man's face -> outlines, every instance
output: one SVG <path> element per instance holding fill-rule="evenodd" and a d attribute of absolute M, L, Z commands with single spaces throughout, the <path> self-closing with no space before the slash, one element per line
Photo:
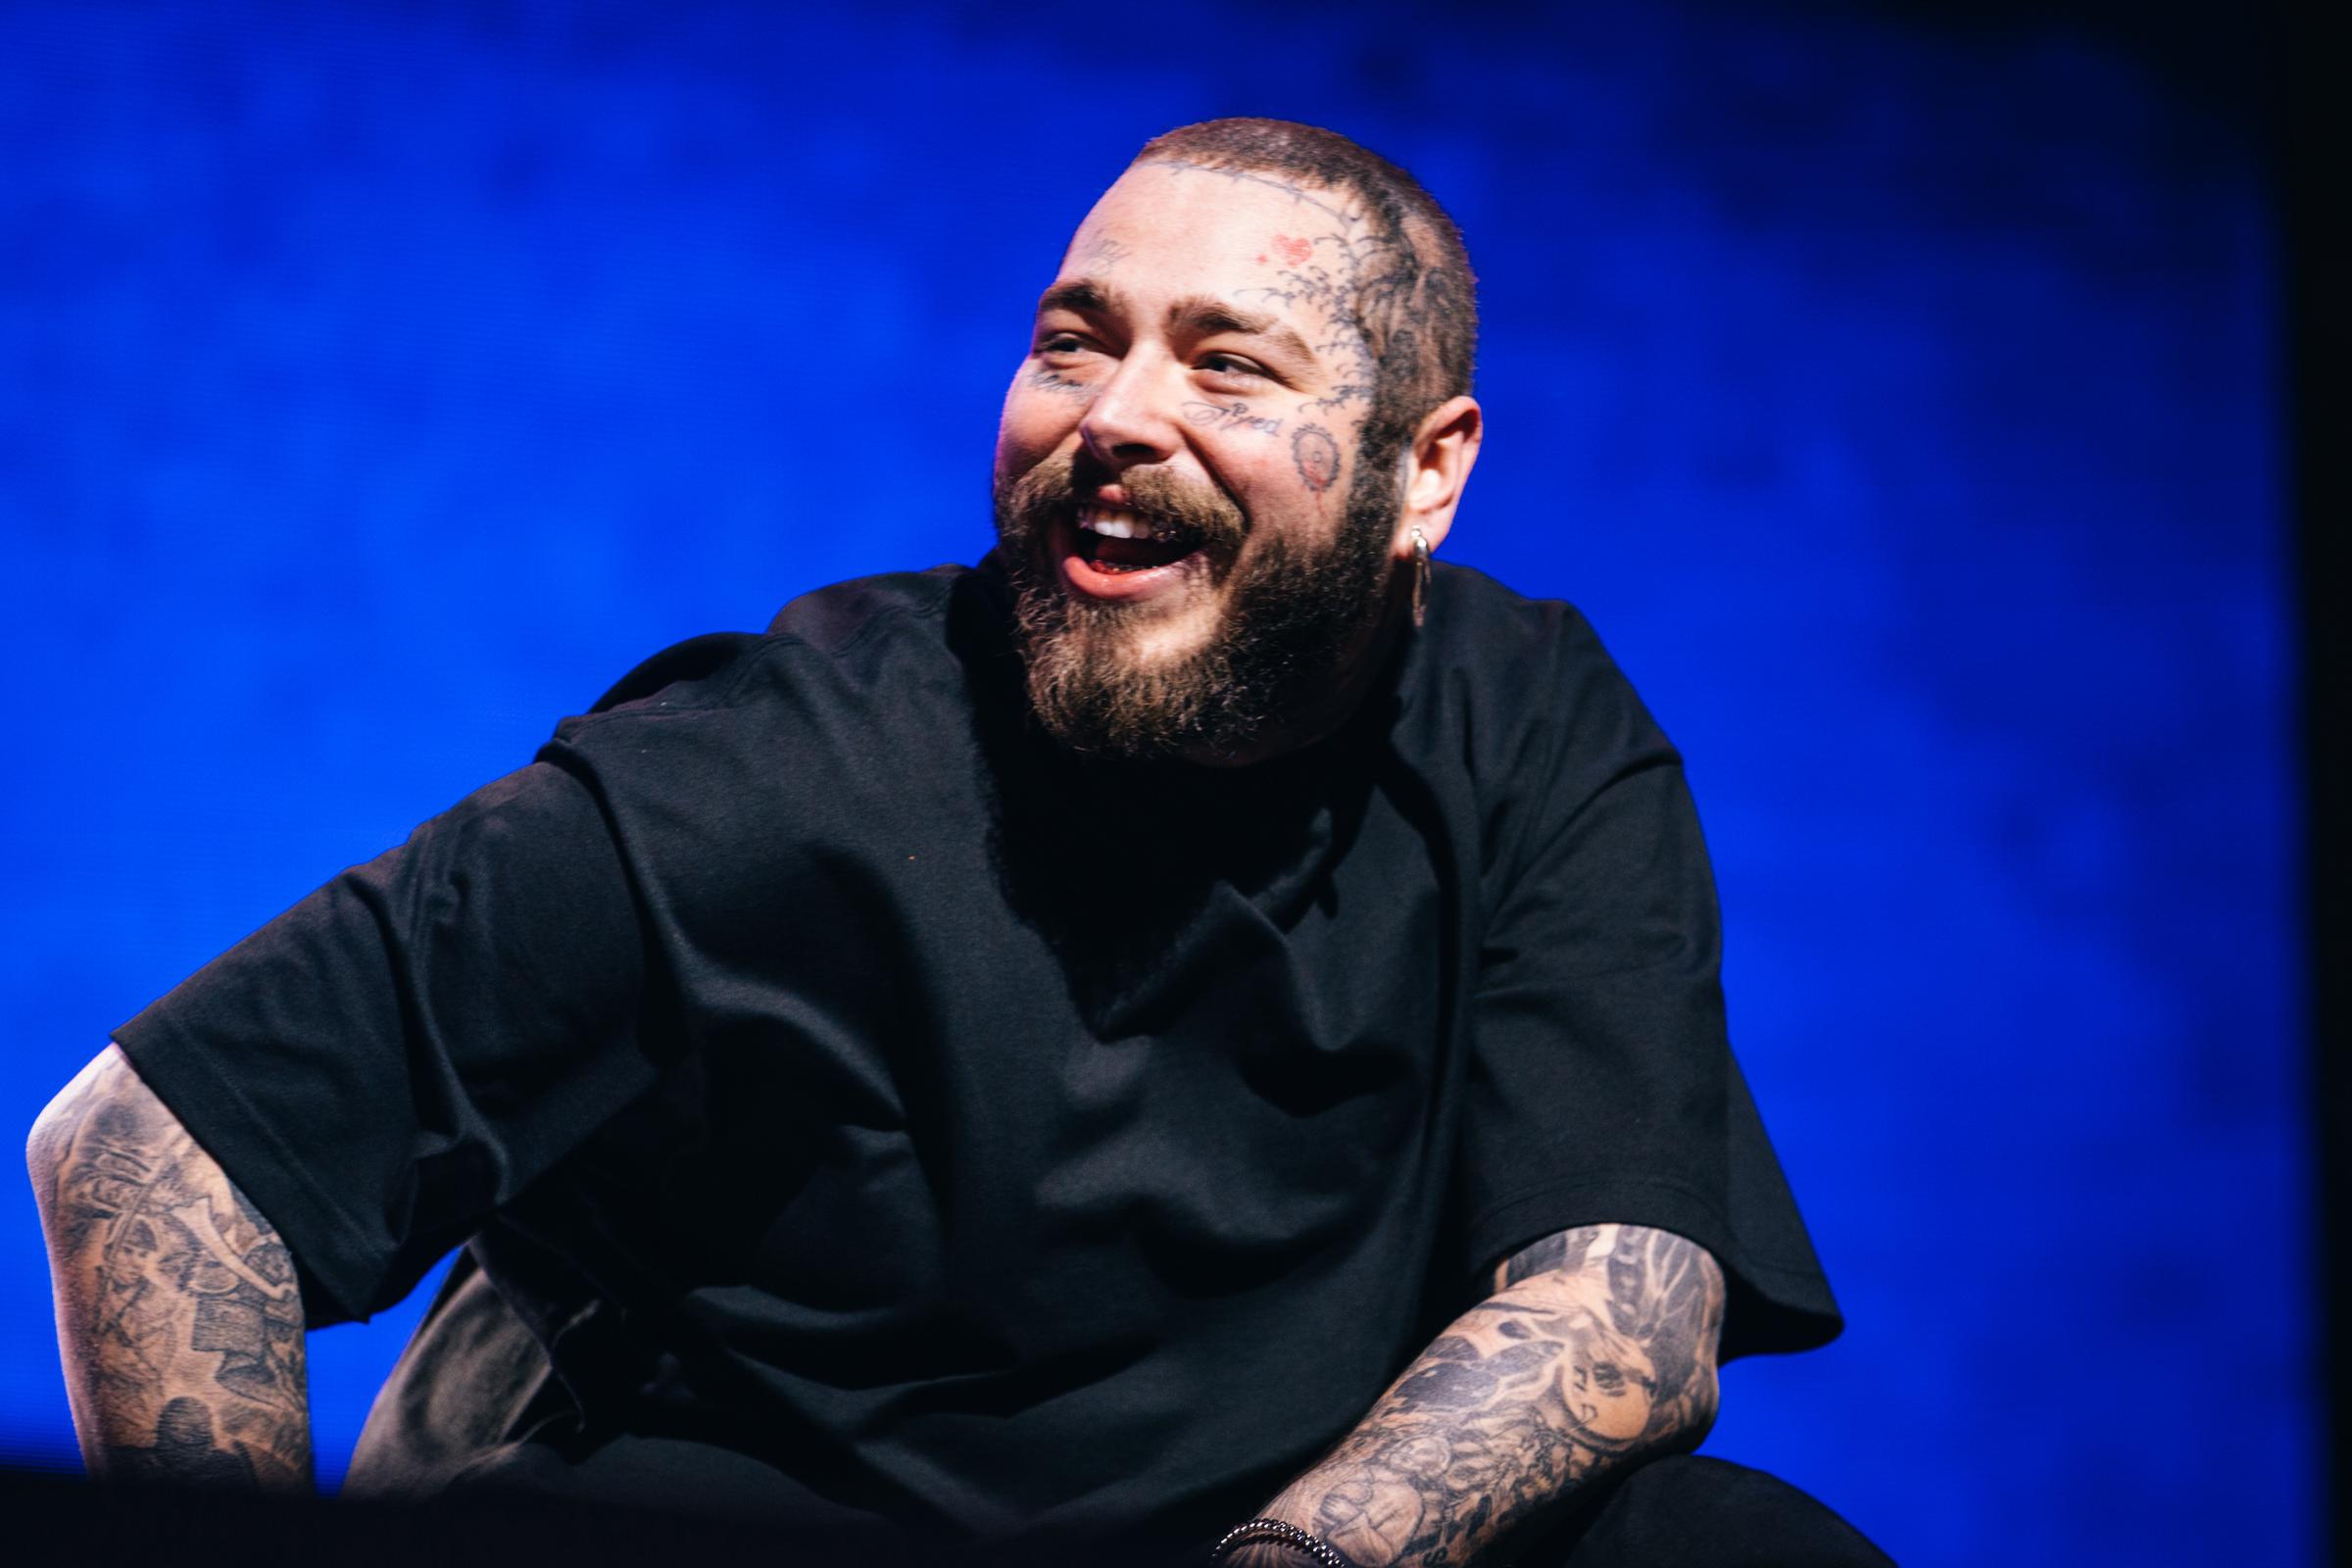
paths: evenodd
<path fill-rule="evenodd" d="M 1128 171 L 1083 222 L 1039 309 L 1030 349 L 1006 396 L 994 471 L 998 525 L 1016 594 L 1032 697 L 1050 730 L 1084 750 L 1127 757 L 1247 755 L 1368 646 L 1383 599 L 1397 510 L 1396 475 L 1359 473 L 1358 436 L 1371 400 L 1372 361 L 1346 305 L 1366 231 L 1354 198 L 1268 174 L 1150 165 Z"/>

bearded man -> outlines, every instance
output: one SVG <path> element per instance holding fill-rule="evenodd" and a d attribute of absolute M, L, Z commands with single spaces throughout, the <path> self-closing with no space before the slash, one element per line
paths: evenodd
<path fill-rule="evenodd" d="M 1500 1560 L 1883 1561 L 1831 1513 L 1763 1476 L 1688 1458 L 1714 1416 L 1721 1356 L 1822 1344 L 1838 1318 L 1724 1038 L 1711 882 L 1676 757 L 1574 612 L 1433 564 L 1479 451 L 1473 277 L 1453 223 L 1406 173 L 1329 131 L 1227 120 L 1155 139 L 1098 203 L 1066 250 L 1004 405 L 994 478 L 999 547 L 981 565 L 846 583 L 797 600 L 763 636 L 706 637 L 654 659 L 515 772 L 334 881 L 146 1010 L 44 1113 L 32 1141 L 76 1418 L 93 1471 L 307 1482 L 303 1332 L 393 1303 L 453 1245 L 468 1245 L 370 1420 L 352 1490 L 511 1489 L 778 1521 L 827 1553 L 892 1541 L 1047 1552 L 1102 1542 L 1254 1561 L 1375 1564 Z"/>

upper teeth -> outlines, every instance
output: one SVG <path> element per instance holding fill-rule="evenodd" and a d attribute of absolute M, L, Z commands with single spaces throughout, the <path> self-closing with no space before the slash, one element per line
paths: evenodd
<path fill-rule="evenodd" d="M 1132 512 L 1124 509 L 1087 506 L 1081 508 L 1078 514 L 1078 527 L 1102 536 L 1123 539 L 1145 539 L 1152 537 L 1154 531 Z"/>

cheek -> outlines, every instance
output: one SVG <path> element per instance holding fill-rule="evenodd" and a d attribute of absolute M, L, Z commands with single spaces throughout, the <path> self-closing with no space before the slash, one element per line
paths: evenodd
<path fill-rule="evenodd" d="M 1195 437 L 1195 444 L 1204 463 L 1252 513 L 1313 514 L 1341 493 L 1349 459 L 1323 426 L 1295 413 L 1281 419 L 1276 429 L 1235 428 Z"/>
<path fill-rule="evenodd" d="M 1018 476 L 1049 456 L 1075 432 L 1079 412 L 1070 399 L 1026 385 L 1027 370 L 1008 390 L 1001 419 L 995 466 L 1000 476 Z"/>

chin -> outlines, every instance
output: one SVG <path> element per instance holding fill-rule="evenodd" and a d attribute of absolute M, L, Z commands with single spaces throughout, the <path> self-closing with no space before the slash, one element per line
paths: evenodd
<path fill-rule="evenodd" d="M 1197 659 L 1214 633 L 1216 614 L 1214 606 L 1195 603 L 1138 608 L 1122 641 L 1121 662 L 1140 671 L 1155 670 Z"/>

